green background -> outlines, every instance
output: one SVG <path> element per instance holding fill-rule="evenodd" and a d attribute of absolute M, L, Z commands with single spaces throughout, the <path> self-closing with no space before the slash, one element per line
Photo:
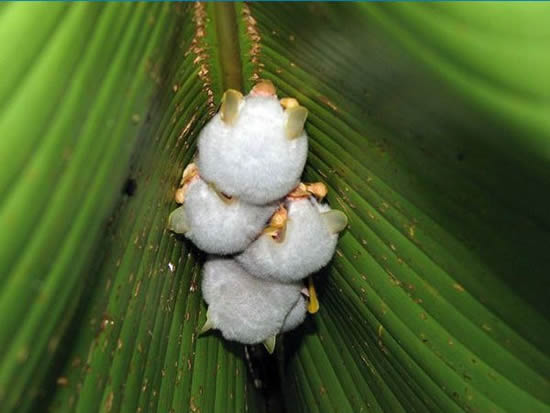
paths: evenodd
<path fill-rule="evenodd" d="M 247 92 L 258 78 L 272 79 L 282 96 L 295 96 L 309 111 L 310 152 L 304 180 L 323 180 L 328 186 L 330 204 L 346 212 L 350 222 L 331 265 L 317 277 L 321 308 L 302 328 L 281 339 L 277 353 L 282 402 L 288 412 L 550 412 L 550 270 L 550 23 L 550 5 L 543 3 L 412 3 L 286 4 L 99 3 L 1 4 L 0 9 L 0 236 L 0 405 L 3 412 L 232 412 L 280 411 L 276 399 L 268 403 L 250 381 L 242 347 L 211 335 L 198 338 L 197 331 L 206 318 L 200 294 L 200 253 L 165 230 L 167 215 L 175 207 L 172 198 L 183 169 L 194 153 L 198 131 L 215 111 L 224 90 L 230 86 Z M 135 193 L 123 190 L 129 177 L 135 184 Z"/>

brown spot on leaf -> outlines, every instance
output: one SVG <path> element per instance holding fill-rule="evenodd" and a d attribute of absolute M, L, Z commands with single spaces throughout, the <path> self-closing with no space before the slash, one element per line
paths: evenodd
<path fill-rule="evenodd" d="M 111 391 L 108 395 L 105 404 L 105 410 L 108 412 L 110 412 L 112 408 L 114 396 L 114 393 Z"/>
<path fill-rule="evenodd" d="M 338 111 L 338 107 L 325 96 L 321 95 L 319 95 L 318 98 L 322 103 L 329 107 L 334 111 L 336 112 Z"/>
<path fill-rule="evenodd" d="M 61 387 L 66 387 L 69 383 L 67 377 L 61 376 L 62 377 L 58 377 L 56 381 L 56 384 Z"/>

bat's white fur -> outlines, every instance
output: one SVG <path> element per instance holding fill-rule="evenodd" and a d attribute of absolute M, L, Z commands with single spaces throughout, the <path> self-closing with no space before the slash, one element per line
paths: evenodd
<path fill-rule="evenodd" d="M 254 344 L 262 342 L 268 338 L 279 333 L 288 315 L 300 298 L 302 285 L 298 283 L 290 284 L 281 284 L 260 279 L 249 274 L 232 259 L 211 258 L 205 263 L 203 271 L 202 288 L 203 296 L 208 305 L 208 316 L 214 327 L 221 331 L 224 338 L 246 344 Z"/>
<path fill-rule="evenodd" d="M 260 278 L 282 282 L 296 282 L 319 270 L 329 262 L 334 253 L 338 238 L 338 234 L 331 233 L 321 213 L 331 209 L 327 206 L 319 204 L 312 197 L 303 199 L 293 200 L 288 201 L 288 218 L 286 231 L 283 242 L 277 242 L 269 235 L 263 234 L 242 253 L 236 257 L 237 261 L 249 272 Z"/>
<path fill-rule="evenodd" d="M 233 254 L 244 250 L 260 233 L 276 208 L 275 205 L 260 206 L 249 204 L 237 199 L 228 204 L 222 200 L 212 187 L 200 178 L 196 178 L 190 183 L 183 206 L 185 211 L 187 223 L 190 229 L 184 235 L 203 251 L 214 254 Z"/>
<path fill-rule="evenodd" d="M 286 137 L 284 128 L 287 117 L 276 96 L 257 96 L 247 95 L 241 105 L 239 113 L 234 125 L 227 125 L 222 121 L 219 113 L 202 129 L 199 139 L 199 149 L 198 166 L 202 176 L 206 181 L 214 183 L 220 190 L 229 195 L 238 197 L 244 201 L 259 205 L 268 203 L 283 197 L 297 186 L 307 158 L 307 136 L 305 132 L 298 138 L 290 140 Z"/>
<path fill-rule="evenodd" d="M 294 306 L 288 314 L 284 322 L 281 332 L 286 332 L 292 330 L 301 324 L 302 324 L 306 316 L 307 308 L 307 303 L 304 297 L 301 294 L 300 297 Z"/>

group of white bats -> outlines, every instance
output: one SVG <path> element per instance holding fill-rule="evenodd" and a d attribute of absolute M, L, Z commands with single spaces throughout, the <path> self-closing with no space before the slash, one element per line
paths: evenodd
<path fill-rule="evenodd" d="M 303 322 L 307 312 L 317 312 L 318 303 L 310 275 L 325 266 L 333 256 L 339 234 L 347 225 L 347 215 L 321 202 L 328 191 L 323 183 L 304 184 L 300 182 L 308 152 L 308 136 L 303 128 L 309 111 L 293 98 L 278 99 L 275 88 L 270 81 L 260 81 L 247 96 L 229 88 L 224 94 L 219 112 L 208 122 L 199 135 L 198 157 L 185 168 L 175 199 L 181 205 L 169 215 L 169 229 L 188 238 L 200 249 L 210 254 L 203 268 L 202 281 L 203 298 L 208 305 L 207 320 L 202 330 L 218 329 L 225 339 L 247 344 L 264 343 L 269 353 L 274 351 L 276 335 L 293 329 Z M 309 288 L 305 288 L 302 281 L 309 276 Z"/>

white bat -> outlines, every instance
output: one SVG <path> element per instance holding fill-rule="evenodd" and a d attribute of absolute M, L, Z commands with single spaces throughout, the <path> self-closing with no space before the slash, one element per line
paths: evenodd
<path fill-rule="evenodd" d="M 294 99 L 278 99 L 273 86 L 269 81 L 257 84 L 245 98 L 240 92 L 231 89 L 225 92 L 220 110 L 201 131 L 199 138 L 199 146 L 198 165 L 203 179 L 214 184 L 219 190 L 228 195 L 237 197 L 246 202 L 262 205 L 282 198 L 297 185 L 306 161 L 308 148 L 307 137 L 304 127 L 308 111 Z"/>

